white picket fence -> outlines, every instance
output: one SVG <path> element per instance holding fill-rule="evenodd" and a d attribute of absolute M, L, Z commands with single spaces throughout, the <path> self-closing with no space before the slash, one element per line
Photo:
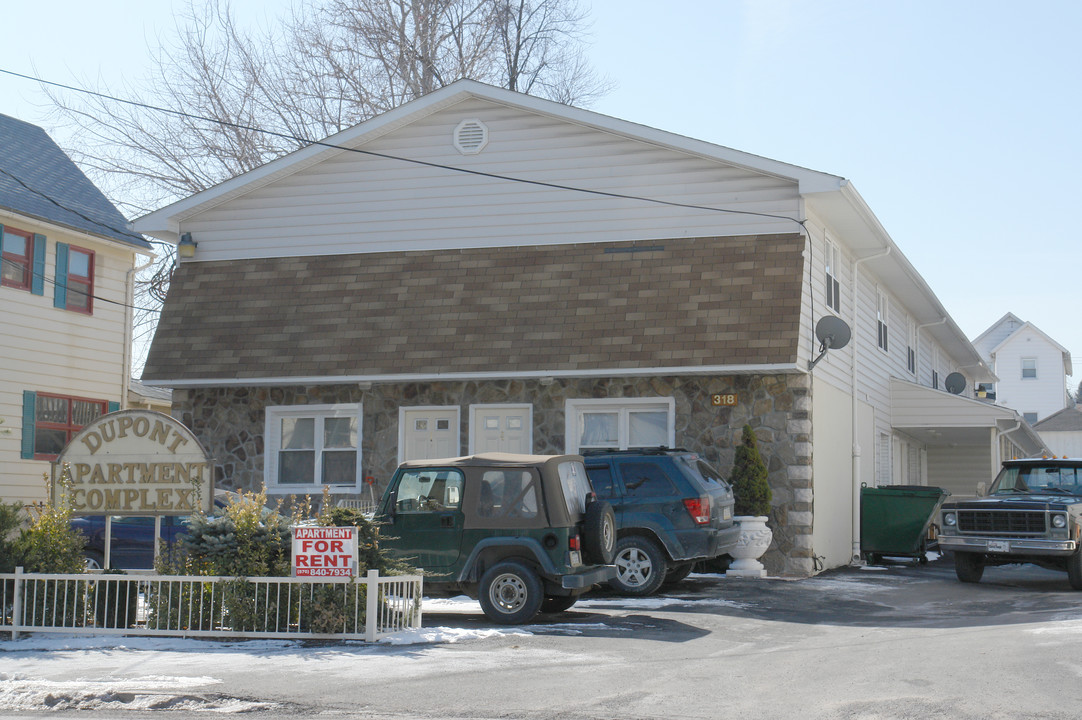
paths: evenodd
<path fill-rule="evenodd" d="M 401 631 L 421 627 L 422 577 L 411 575 L 381 577 L 375 569 L 358 578 L 307 578 L 273 577 L 234 578 L 214 576 L 123 575 L 102 573 L 70 574 L 29 574 L 18 568 L 14 574 L 0 574 L 0 632 L 10 632 L 14 640 L 20 633 L 39 632 L 227 638 L 357 639 L 372 642 Z"/>

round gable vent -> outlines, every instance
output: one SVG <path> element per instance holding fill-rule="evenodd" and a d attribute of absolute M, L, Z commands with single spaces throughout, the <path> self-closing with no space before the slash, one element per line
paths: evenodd
<path fill-rule="evenodd" d="M 459 152 L 466 155 L 479 153 L 486 146 L 488 139 L 488 129 L 479 119 L 468 119 L 459 123 L 454 132 L 454 145 Z"/>

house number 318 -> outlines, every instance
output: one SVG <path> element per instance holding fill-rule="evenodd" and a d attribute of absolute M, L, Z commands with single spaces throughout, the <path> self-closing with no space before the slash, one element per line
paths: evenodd
<path fill-rule="evenodd" d="M 736 406 L 738 403 L 738 396 L 734 393 L 727 394 L 712 394 L 711 401 L 713 406 Z"/>

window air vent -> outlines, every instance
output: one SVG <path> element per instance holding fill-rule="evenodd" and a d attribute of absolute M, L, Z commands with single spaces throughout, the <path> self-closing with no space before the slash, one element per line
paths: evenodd
<path fill-rule="evenodd" d="M 454 145 L 459 152 L 465 155 L 479 153 L 486 146 L 488 139 L 488 128 L 478 119 L 469 119 L 461 122 L 456 128 L 454 134 Z"/>

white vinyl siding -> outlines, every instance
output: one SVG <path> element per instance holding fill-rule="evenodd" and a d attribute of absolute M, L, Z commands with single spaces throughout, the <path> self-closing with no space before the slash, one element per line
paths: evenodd
<path fill-rule="evenodd" d="M 496 179 L 344 151 L 332 157 L 184 220 L 181 227 L 199 243 L 198 260 L 432 249 L 629 240 L 762 233 L 792 233 L 800 229 L 793 221 L 679 208 Z M 473 99 L 420 120 L 363 146 L 365 150 L 542 182 L 677 202 L 795 217 L 800 212 L 797 183 L 532 113 Z M 459 121 L 478 118 L 488 127 L 489 145 L 478 155 L 463 156 L 453 147 L 452 134 Z"/>
<path fill-rule="evenodd" d="M 127 343 L 126 272 L 135 266 L 136 252 L 84 235 L 69 234 L 56 227 L 0 212 L 0 223 L 45 236 L 46 247 L 44 295 L 8 287 L 0 287 L 0 336 L 4 337 L 0 356 L 4 369 L 0 377 L 0 457 L 3 461 L 3 473 L 0 477 L 0 499 L 27 503 L 46 499 L 42 475 L 51 471 L 48 461 L 21 460 L 23 392 L 28 391 L 121 403 L 126 373 L 125 350 Z M 56 245 L 59 241 L 95 251 L 95 295 L 113 302 L 95 300 L 92 315 L 54 308 L 52 291 L 56 270 Z"/>
<path fill-rule="evenodd" d="M 1000 379 L 996 386 L 996 403 L 1019 411 L 1036 413 L 1038 422 L 1067 406 L 1067 379 L 1063 349 L 1053 343 L 1042 333 L 1031 327 L 1023 327 L 1001 344 L 996 351 L 993 369 Z"/>

